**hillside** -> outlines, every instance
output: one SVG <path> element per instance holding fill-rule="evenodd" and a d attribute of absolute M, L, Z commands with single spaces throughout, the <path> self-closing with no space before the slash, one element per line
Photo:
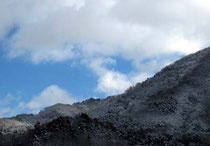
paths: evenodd
<path fill-rule="evenodd" d="M 10 134 L 0 136 L 0 141 L 4 141 L 4 145 L 7 140 L 11 141 L 19 141 L 20 144 L 32 144 L 35 142 L 44 145 L 52 145 L 51 141 L 55 142 L 62 138 L 65 145 L 70 141 L 75 143 L 68 143 L 71 145 L 80 145 L 84 144 L 93 145 L 98 145 L 102 144 L 107 145 L 135 145 L 191 145 L 210 145 L 210 57 L 210 47 L 185 57 L 164 68 L 153 77 L 141 83 L 137 84 L 128 90 L 124 94 L 108 97 L 104 99 L 91 99 L 71 105 L 58 104 L 46 108 L 37 115 L 19 115 L 6 120 L 16 121 L 22 123 L 21 126 L 25 125 L 26 129 L 31 129 L 31 126 L 40 121 L 41 125 L 22 134 L 16 129 L 17 135 Z M 43 139 L 43 133 L 50 135 Z M 76 135 L 68 133 L 73 130 Z M 28 141 L 26 142 L 23 137 L 28 137 Z M 56 127 L 63 130 L 55 131 Z M 60 133 L 56 138 L 55 133 Z M 78 126 L 83 129 L 77 129 Z M 10 139 L 14 135 L 13 140 Z M 81 137 L 82 141 L 78 141 Z M 38 139 L 35 139 L 35 134 Z M 2 125 L 5 127 L 8 125 Z"/>

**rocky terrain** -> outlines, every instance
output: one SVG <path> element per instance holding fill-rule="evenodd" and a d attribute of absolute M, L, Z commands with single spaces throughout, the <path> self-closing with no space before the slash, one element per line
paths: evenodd
<path fill-rule="evenodd" d="M 71 105 L 58 104 L 46 108 L 37 115 L 20 115 L 7 119 L 0 120 L 0 126 L 7 130 L 1 130 L 0 141 L 0 145 L 89 145 L 176 145 L 210 145 L 210 48 L 207 48 L 194 54 L 187 56 L 164 68 L 153 77 L 128 89 L 124 94 L 108 97 L 104 99 L 91 99 Z M 9 126 L 11 122 L 15 122 L 15 127 Z M 3 123 L 2 120 L 8 120 L 8 125 Z"/>
<path fill-rule="evenodd" d="M 21 122 L 17 120 L 9 119 L 1 119 L 0 122 L 0 131 L 2 134 L 13 133 L 22 133 L 29 129 L 32 129 L 34 127 L 33 124 L 24 122 Z"/>

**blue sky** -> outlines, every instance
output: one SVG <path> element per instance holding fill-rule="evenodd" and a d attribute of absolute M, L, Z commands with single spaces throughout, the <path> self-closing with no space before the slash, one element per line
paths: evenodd
<path fill-rule="evenodd" d="M 71 104 L 91 97 L 98 98 L 103 98 L 109 95 L 114 95 L 122 93 L 130 86 L 142 81 L 153 75 L 163 67 L 186 55 L 197 51 L 205 47 L 209 46 L 210 4 L 209 0 L 174 0 L 170 1 L 164 0 L 135 0 L 131 1 L 127 0 L 40 0 L 33 1 L 25 0 L 0 0 L 0 90 L 0 117 L 11 116 L 22 113 L 37 113 L 45 107 L 58 103 Z"/>
<path fill-rule="evenodd" d="M 20 94 L 25 97 L 26 100 L 29 100 L 31 96 L 35 95 L 40 92 L 49 85 L 53 85 L 55 84 L 69 91 L 73 95 L 78 96 L 78 101 L 83 100 L 79 98 L 95 97 L 99 97 L 101 98 L 106 96 L 106 94 L 98 92 L 94 92 L 94 90 L 97 85 L 97 77 L 87 68 L 81 65 L 74 66 L 71 62 L 53 63 L 32 64 L 20 59 L 16 59 L 12 60 L 4 57 L 3 47 L 1 49 L 0 65 L 1 71 L 0 81 L 1 91 L 0 96 L 2 97 L 9 93 L 14 94 Z M 131 62 L 123 60 L 119 58 L 117 61 L 117 65 L 113 67 L 110 65 L 110 69 L 116 70 L 126 74 L 132 70 Z"/>

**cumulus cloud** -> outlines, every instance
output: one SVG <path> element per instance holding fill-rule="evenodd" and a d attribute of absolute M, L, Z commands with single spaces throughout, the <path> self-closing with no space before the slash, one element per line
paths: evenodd
<path fill-rule="evenodd" d="M 119 57 L 132 62 L 135 72 L 133 71 L 128 75 L 108 69 L 103 63 L 96 68 L 92 65 L 87 64 L 85 65 L 94 71 L 98 77 L 98 83 L 97 90 L 103 92 L 114 94 L 120 92 L 132 84 L 138 79 L 141 80 L 147 76 L 151 75 L 153 71 L 141 71 L 143 67 L 147 67 L 142 61 L 146 59 L 167 54 L 179 53 L 182 54 L 189 54 L 209 45 L 210 32 L 208 28 L 210 24 L 210 17 L 209 12 L 210 8 L 210 4 L 208 0 L 173 0 L 169 1 L 165 0 L 106 0 L 38 0 L 34 1 L 22 0 L 1 0 L 0 11 L 0 38 L 6 44 L 5 51 L 9 58 L 23 57 L 36 64 L 43 62 L 59 62 L 77 59 L 77 61 L 86 60 L 93 60 L 96 58 L 105 58 L 106 62 L 108 58 Z M 8 38 L 7 33 L 13 26 L 18 26 L 18 30 Z M 172 60 L 170 59 L 156 64 L 155 71 Z M 150 66 L 155 65 L 154 61 L 150 61 Z M 115 87 L 117 83 L 122 87 Z M 147 68 L 151 70 L 152 66 Z"/>
<path fill-rule="evenodd" d="M 129 74 L 124 74 L 115 70 L 109 67 L 111 66 L 112 67 L 116 65 L 116 60 L 109 58 L 94 58 L 96 59 L 87 60 L 83 61 L 89 69 L 95 73 L 98 77 L 98 83 L 96 88 L 96 92 L 101 92 L 106 94 L 107 95 L 114 95 L 122 93 L 128 88 L 134 84 L 142 81 L 148 77 L 151 76 L 151 72 L 142 71 L 141 73 L 137 72 L 133 72 Z"/>
<path fill-rule="evenodd" d="M 19 29 L 14 35 L 10 41 L 11 48 L 7 50 L 11 58 L 22 56 L 29 58 L 33 62 L 38 63 L 42 61 L 62 61 L 70 59 L 75 55 L 73 49 L 76 44 L 80 44 L 76 51 L 81 56 L 93 56 L 97 54 L 104 56 L 119 56 L 132 59 L 141 59 L 146 56 L 150 56 L 156 54 L 171 52 L 191 53 L 199 49 L 204 46 L 208 45 L 207 41 L 210 33 L 207 29 L 210 23 L 209 15 L 209 2 L 206 0 L 188 0 L 184 1 L 178 0 L 174 0 L 170 1 L 164 0 L 157 1 L 153 0 L 133 0 L 132 2 L 128 0 L 77 0 L 45 0 L 29 1 L 25 0 L 21 1 L 13 0 L 10 1 L 2 0 L 1 4 L 0 15 L 1 21 L 0 26 L 1 38 L 12 25 L 18 25 Z"/>
<path fill-rule="evenodd" d="M 51 85 L 43 90 L 39 95 L 33 97 L 30 102 L 26 103 L 27 104 L 21 103 L 20 102 L 20 106 L 27 108 L 36 113 L 40 110 L 44 108 L 45 107 L 53 105 L 59 103 L 67 104 L 71 104 L 76 101 L 75 100 L 66 90 L 62 89 L 56 85 Z"/>
<path fill-rule="evenodd" d="M 152 76 L 149 74 L 144 73 L 140 73 L 137 75 L 126 75 L 122 73 L 118 72 L 115 72 L 107 70 L 107 72 L 100 76 L 98 80 L 98 83 L 96 91 L 102 92 L 106 94 L 107 95 L 116 95 L 122 93 L 131 86 L 146 79 L 146 78 Z"/>

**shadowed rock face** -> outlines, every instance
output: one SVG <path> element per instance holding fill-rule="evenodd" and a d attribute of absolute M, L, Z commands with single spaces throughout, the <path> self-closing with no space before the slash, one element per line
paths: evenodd
<path fill-rule="evenodd" d="M 107 99 L 90 99 L 80 103 L 76 103 L 72 105 L 67 105 L 59 104 L 49 107 L 42 111 L 38 115 L 22 116 L 18 116 L 11 118 L 11 119 L 20 121 L 26 123 L 34 124 L 39 121 L 43 126 L 41 128 L 48 131 L 49 122 L 63 125 L 60 117 L 60 122 L 56 118 L 60 116 L 67 116 L 71 124 L 78 120 L 78 114 L 83 113 L 87 114 L 88 119 L 93 122 L 82 124 L 86 126 L 91 126 L 103 123 L 111 123 L 115 130 L 111 130 L 102 126 L 99 131 L 95 130 L 87 131 L 90 136 L 89 141 L 85 137 L 88 134 L 76 129 L 79 135 L 61 137 L 65 140 L 71 139 L 71 140 L 76 142 L 79 138 L 79 136 L 84 140 L 83 143 L 94 145 L 101 144 L 105 142 L 111 142 L 104 145 L 119 144 L 132 145 L 137 144 L 152 145 L 157 144 L 186 145 L 190 144 L 199 145 L 210 145 L 210 62 L 210 47 L 194 54 L 187 56 L 164 68 L 153 77 L 146 80 L 146 81 L 137 84 L 128 90 L 123 94 L 105 98 Z M 54 139 L 54 143 L 56 143 L 56 138 L 48 137 L 47 141 L 49 142 Z M 73 129 L 68 124 L 64 124 L 65 127 L 71 131 Z M 28 130 L 31 131 L 26 134 L 34 136 L 34 131 Z M 107 139 L 107 134 L 111 136 L 111 140 Z M 44 141 L 37 141 L 42 144 Z M 94 119 L 100 123 L 95 123 Z M 53 136 L 54 131 L 50 131 Z M 65 136 L 66 131 L 62 132 Z M 97 137 L 100 133 L 101 137 Z M 28 138 L 34 142 L 32 138 Z M 82 143 L 78 143 L 78 145 L 82 145 Z"/>

